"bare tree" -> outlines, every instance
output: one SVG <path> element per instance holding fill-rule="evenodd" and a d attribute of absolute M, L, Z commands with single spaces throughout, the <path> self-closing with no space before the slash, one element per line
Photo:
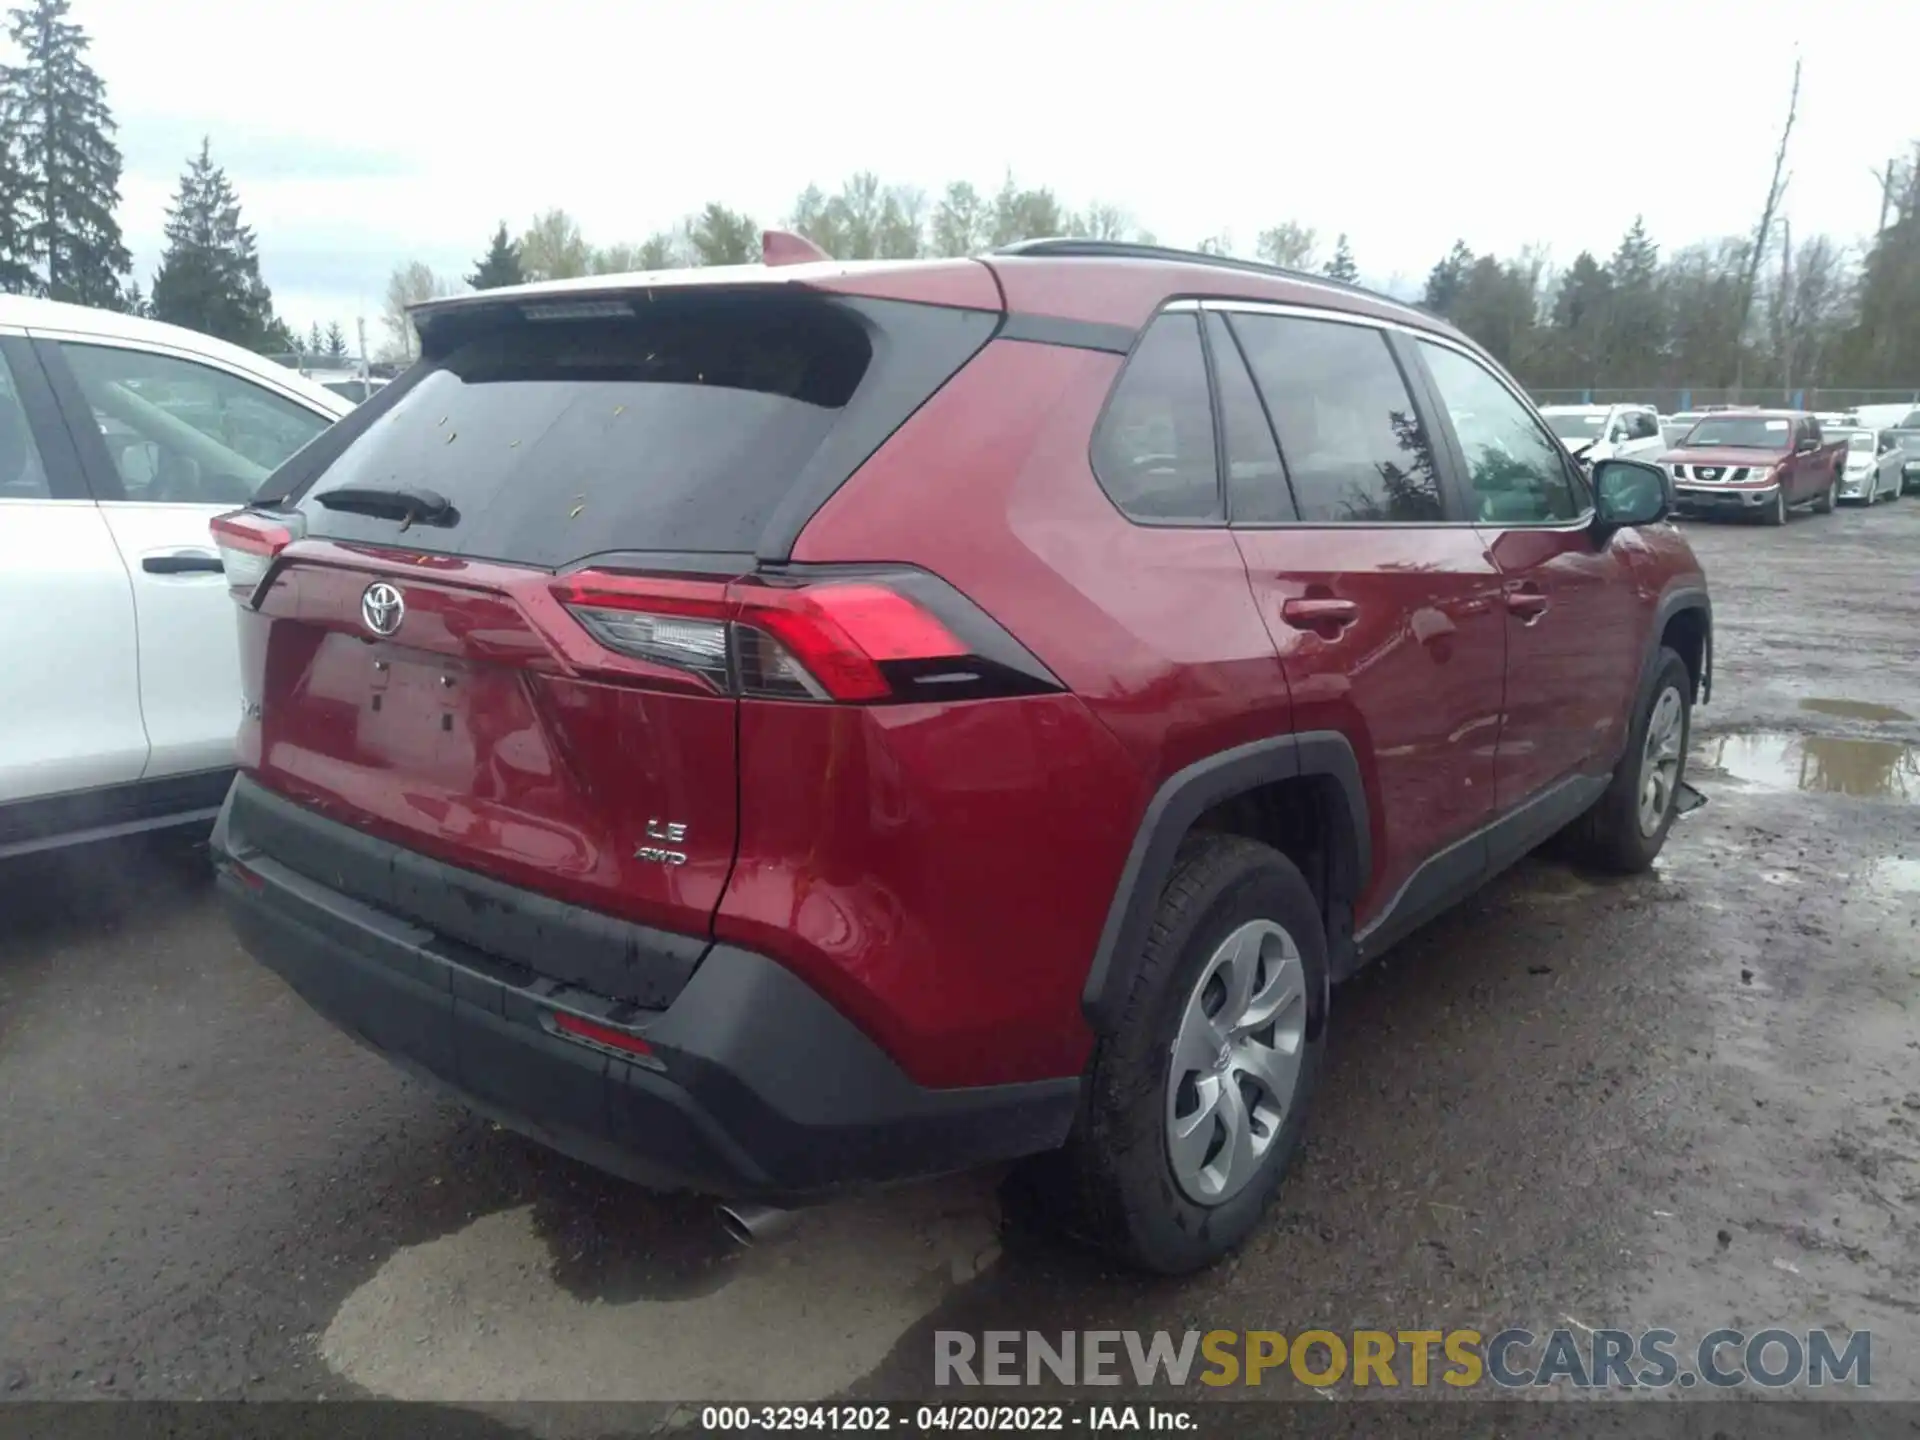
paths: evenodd
<path fill-rule="evenodd" d="M 1739 312 L 1740 335 L 1744 335 L 1750 317 L 1760 269 L 1765 257 L 1770 232 L 1790 178 L 1786 165 L 1789 142 L 1795 124 L 1803 61 L 1796 55 L 1787 115 L 1781 134 L 1770 184 L 1742 279 Z M 1744 377 L 1744 347 L 1737 349 L 1732 383 L 1737 397 Z"/>
<path fill-rule="evenodd" d="M 1259 234 L 1256 249 L 1260 258 L 1267 263 L 1278 267 L 1303 271 L 1314 268 L 1318 233 L 1313 229 L 1288 220 Z"/>
<path fill-rule="evenodd" d="M 1135 227 L 1126 211 L 1115 205 L 1103 202 L 1094 202 L 1076 217 L 1070 228 L 1083 237 L 1103 241 L 1123 241 L 1132 238 Z"/>
<path fill-rule="evenodd" d="M 518 243 L 523 270 L 529 280 L 552 280 L 578 277 L 589 273 L 591 251 L 583 236 L 578 222 L 564 210 L 556 208 L 537 215 Z"/>
<path fill-rule="evenodd" d="M 384 358 L 411 362 L 418 353 L 417 335 L 407 311 L 411 305 L 453 293 L 451 285 L 439 277 L 425 263 L 414 261 L 396 267 L 389 278 L 383 311 L 382 322 L 388 333 L 388 343 L 384 350 Z"/>

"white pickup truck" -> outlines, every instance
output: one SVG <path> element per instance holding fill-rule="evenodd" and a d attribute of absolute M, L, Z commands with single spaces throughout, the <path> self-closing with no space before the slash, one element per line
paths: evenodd
<path fill-rule="evenodd" d="M 245 502 L 280 463 L 354 407 L 350 401 L 284 367 L 213 338 L 136 317 L 14 296 L 0 300 L 0 856 L 213 817 L 231 778 L 240 693 L 237 646 L 228 591 L 207 521 Z"/>
<path fill-rule="evenodd" d="M 1634 458 L 1652 461 L 1668 447 L 1654 406 L 1637 404 L 1551 405 L 1541 407 L 1540 413 L 1568 449 L 1587 465 L 1609 458 Z"/>

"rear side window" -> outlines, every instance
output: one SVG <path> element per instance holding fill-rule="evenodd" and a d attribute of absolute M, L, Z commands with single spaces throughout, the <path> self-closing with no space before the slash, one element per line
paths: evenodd
<path fill-rule="evenodd" d="M 1220 521 L 1221 515 L 1212 410 L 1196 315 L 1181 313 L 1164 315 L 1152 323 L 1131 356 L 1097 428 L 1092 449 L 1093 471 L 1111 499 L 1128 517 L 1149 523 Z"/>
<path fill-rule="evenodd" d="M 425 489 L 451 502 L 453 523 L 410 526 L 403 543 L 410 547 L 555 569 L 609 550 L 748 554 L 758 548 L 772 518 L 803 478 L 832 471 L 823 499 L 986 339 L 995 316 L 908 304 L 732 292 L 633 304 L 631 317 L 538 319 L 513 306 L 443 317 L 427 342 L 427 356 L 398 398 L 367 423 L 298 501 L 312 534 L 393 543 L 397 521 L 322 505 L 326 493 L 339 489 Z M 906 311 L 934 317 L 919 328 L 904 319 L 889 338 L 884 321 Z M 628 302 L 573 307 L 589 314 Z"/>
<path fill-rule="evenodd" d="M 1234 523 L 1288 523 L 1297 517 L 1273 433 L 1238 346 L 1221 314 L 1211 313 L 1206 320 L 1227 459 L 1229 512 Z"/>
<path fill-rule="evenodd" d="M 1230 319 L 1274 426 L 1301 520 L 1310 523 L 1433 523 L 1445 518 L 1432 444 L 1382 332 L 1371 327 L 1283 316 L 1237 313 Z"/>

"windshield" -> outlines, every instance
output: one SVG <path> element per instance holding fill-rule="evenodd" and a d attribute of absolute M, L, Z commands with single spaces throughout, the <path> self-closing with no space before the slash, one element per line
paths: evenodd
<path fill-rule="evenodd" d="M 1790 422 L 1783 418 L 1756 416 L 1713 416 L 1702 420 L 1691 430 L 1682 442 L 1684 448 L 1723 447 L 1740 447 L 1782 451 L 1789 447 Z"/>
<path fill-rule="evenodd" d="M 1548 412 L 1544 416 L 1555 435 L 1564 440 L 1588 440 L 1600 437 L 1606 416 L 1602 413 L 1586 413 Z"/>
<path fill-rule="evenodd" d="M 1915 410 L 1907 415 L 1896 428 L 1907 429 L 1911 428 L 1920 429 L 1920 410 Z"/>

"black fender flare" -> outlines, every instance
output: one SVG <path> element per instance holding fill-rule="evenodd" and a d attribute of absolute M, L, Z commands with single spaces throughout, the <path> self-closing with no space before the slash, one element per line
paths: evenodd
<path fill-rule="evenodd" d="M 1083 989 L 1082 1011 L 1097 1029 L 1111 1021 L 1124 986 L 1116 975 L 1115 958 L 1141 951 L 1181 841 L 1202 814 L 1223 800 L 1279 780 L 1320 774 L 1332 778 L 1345 798 L 1355 853 L 1352 857 L 1362 890 L 1371 873 L 1369 810 L 1358 761 L 1349 740 L 1337 731 L 1314 731 L 1259 740 L 1208 756 L 1173 774 L 1158 787 L 1147 806 L 1121 872 Z"/>
<path fill-rule="evenodd" d="M 1660 598 L 1650 627 L 1635 695 L 1636 714 L 1651 690 L 1666 628 L 1675 615 L 1692 609 L 1702 612 L 1705 622 L 1699 689 L 1695 702 L 1703 704 L 1710 700 L 1713 645 L 1712 609 L 1709 593 L 1704 587 L 1683 583 L 1670 588 Z M 1631 732 L 1631 715 L 1627 727 Z"/>

